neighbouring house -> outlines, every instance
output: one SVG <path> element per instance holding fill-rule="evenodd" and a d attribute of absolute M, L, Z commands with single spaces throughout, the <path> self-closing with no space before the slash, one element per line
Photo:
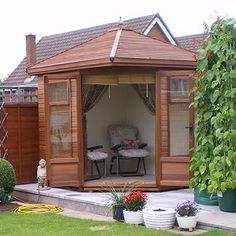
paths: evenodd
<path fill-rule="evenodd" d="M 36 177 L 36 168 L 39 158 L 45 158 L 47 162 L 49 182 L 51 186 L 73 186 L 85 190 L 97 190 L 103 185 L 114 183 L 118 187 L 128 181 L 141 180 L 143 184 L 139 187 L 146 190 L 157 190 L 162 188 L 188 185 L 190 156 L 188 147 L 192 145 L 193 110 L 188 108 L 192 98 L 190 93 L 192 82 L 191 75 L 195 68 L 194 52 L 200 47 L 205 37 L 203 34 L 175 38 L 159 14 L 155 14 L 124 21 L 123 23 L 112 23 L 60 34 L 45 36 L 36 44 L 34 35 L 26 35 L 26 56 L 4 83 L 2 90 L 4 102 L 2 109 L 8 113 L 8 119 L 5 123 L 5 134 L 4 143 L 1 147 L 16 170 L 19 184 L 33 182 Z M 119 175 L 113 175 L 109 173 L 112 157 L 110 141 L 108 136 L 107 129 L 111 124 L 127 124 L 137 127 L 139 131 L 139 139 L 144 141 L 148 144 L 147 149 L 150 155 L 145 157 L 146 167 L 146 173 L 142 176 L 123 177 Z M 94 162 L 88 162 L 86 151 L 87 147 L 101 144 L 109 156 L 105 167 L 108 174 L 102 178 L 91 179 L 87 178 L 91 173 L 89 168 Z M 132 158 L 123 164 L 123 168 L 128 171 L 136 165 L 136 159 Z M 96 169 L 102 168 L 103 162 Z"/>

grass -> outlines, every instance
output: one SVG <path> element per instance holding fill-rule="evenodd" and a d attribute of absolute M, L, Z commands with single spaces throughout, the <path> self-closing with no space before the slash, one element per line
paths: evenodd
<path fill-rule="evenodd" d="M 173 236 L 177 234 L 166 231 L 159 231 L 152 229 L 148 229 L 144 227 L 140 226 L 133 226 L 121 223 L 106 222 L 87 220 L 82 220 L 77 218 L 73 218 L 59 215 L 52 214 L 30 215 L 19 215 L 12 213 L 0 213 L 0 235 L 21 236 L 35 236 L 39 235 L 48 236 L 71 236 L 75 235 L 84 236 L 111 236 L 115 235 L 130 236 L 151 236 L 155 235 L 162 236 Z M 228 232 L 218 231 L 210 231 L 199 235 L 206 236 L 231 236 L 236 234 L 232 234 Z"/>

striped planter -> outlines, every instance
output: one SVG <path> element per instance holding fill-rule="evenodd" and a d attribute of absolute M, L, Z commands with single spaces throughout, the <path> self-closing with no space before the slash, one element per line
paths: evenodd
<path fill-rule="evenodd" d="M 175 221 L 175 215 L 176 213 L 174 209 L 170 208 L 157 209 L 153 208 L 147 208 L 143 210 L 144 223 L 147 228 L 163 229 L 164 230 L 173 228 Z"/>

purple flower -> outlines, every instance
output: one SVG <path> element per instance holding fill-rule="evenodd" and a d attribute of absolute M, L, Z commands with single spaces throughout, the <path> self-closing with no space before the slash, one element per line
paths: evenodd
<path fill-rule="evenodd" d="M 182 202 L 177 204 L 175 211 L 176 209 L 176 211 L 179 215 L 180 216 L 195 216 L 197 214 L 198 210 L 198 206 L 195 202 L 188 200 L 189 201 Z"/>

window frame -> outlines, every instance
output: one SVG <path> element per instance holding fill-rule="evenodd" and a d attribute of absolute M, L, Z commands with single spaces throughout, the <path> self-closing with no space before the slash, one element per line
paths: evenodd
<path fill-rule="evenodd" d="M 73 158 L 73 152 L 72 129 L 72 123 L 71 104 L 70 97 L 69 95 L 71 90 L 70 85 L 70 81 L 67 79 L 62 79 L 60 80 L 54 80 L 48 81 L 47 88 L 48 86 L 47 92 L 48 90 L 47 98 L 48 96 L 48 117 L 49 139 L 49 143 L 50 147 L 49 148 L 51 159 L 62 158 Z M 51 117 L 52 107 L 68 107 L 69 117 L 69 127 L 71 139 L 70 146 L 70 152 L 68 155 L 62 154 L 53 154 L 52 151 L 51 132 Z M 58 83 L 66 83 L 66 90 L 67 94 L 66 99 L 65 101 L 51 102 L 50 103 L 49 85 L 51 84 L 55 84 Z"/>
<path fill-rule="evenodd" d="M 168 93 L 167 106 L 168 112 L 168 125 L 169 129 L 168 134 L 168 152 L 169 156 L 173 157 L 174 158 L 183 157 L 187 157 L 190 155 L 188 154 L 174 155 L 170 155 L 170 147 L 171 149 L 170 142 L 171 137 L 170 125 L 171 127 L 170 120 L 170 105 L 179 104 L 188 104 L 188 111 L 189 113 L 190 96 L 191 98 L 190 89 L 190 82 L 189 77 L 185 76 L 170 76 L 168 79 Z M 182 79 L 187 80 L 189 84 L 188 85 L 188 96 L 178 97 L 171 97 L 171 80 L 175 80 Z"/>
<path fill-rule="evenodd" d="M 69 81 L 67 80 L 52 80 L 54 81 L 49 81 L 48 84 L 48 96 L 49 106 L 51 106 L 56 105 L 54 106 L 61 105 L 70 105 L 69 94 L 70 90 Z M 62 83 L 66 83 L 66 90 L 67 94 L 66 99 L 65 101 L 57 101 L 59 102 L 50 101 L 49 90 L 50 83 L 51 84 L 59 84 Z"/>
<path fill-rule="evenodd" d="M 173 76 L 169 78 L 169 83 L 168 87 L 169 93 L 169 102 L 172 103 L 189 103 L 190 99 L 190 91 L 188 91 L 188 96 L 172 96 L 171 93 L 172 89 L 171 91 L 171 84 L 172 80 L 187 80 L 189 83 L 189 78 L 184 76 Z M 188 89 L 190 85 L 191 84 L 188 84 Z"/>

